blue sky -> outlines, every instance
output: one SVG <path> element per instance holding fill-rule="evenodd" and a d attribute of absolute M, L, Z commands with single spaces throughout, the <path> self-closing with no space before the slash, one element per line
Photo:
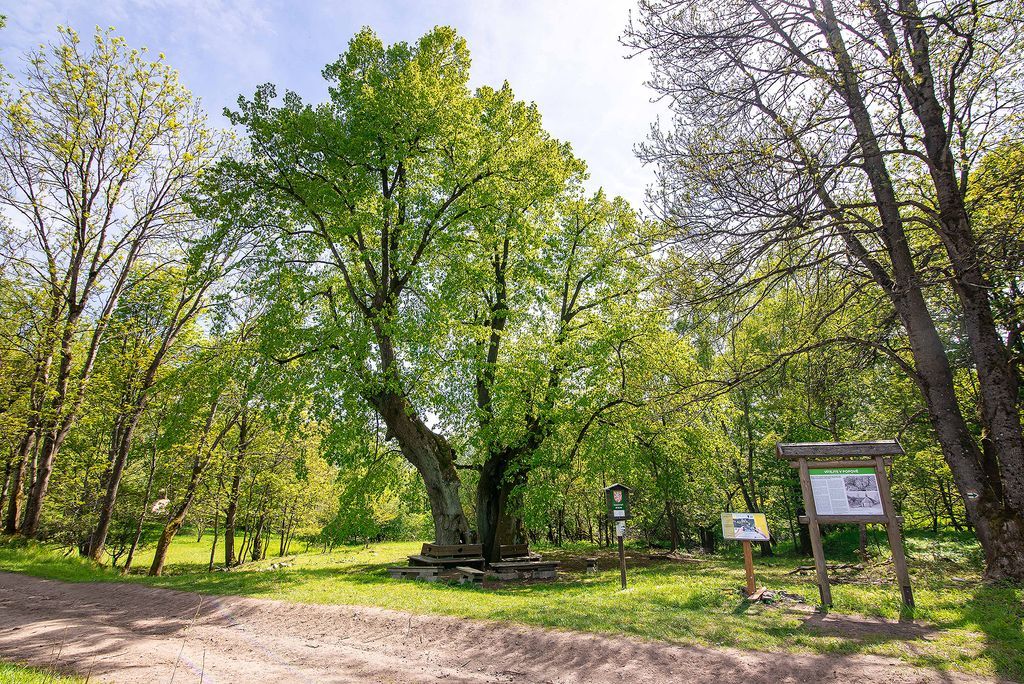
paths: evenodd
<path fill-rule="evenodd" d="M 0 59 L 13 71 L 19 70 L 19 59 L 26 51 L 52 39 L 56 24 L 69 25 L 85 35 L 96 26 L 113 26 L 134 46 L 165 53 L 168 62 L 180 70 L 183 82 L 201 97 L 215 125 L 227 125 L 219 112 L 241 93 L 251 94 L 257 84 L 271 82 L 317 102 L 327 95 L 319 70 L 336 58 L 359 27 L 369 25 L 387 42 L 414 40 L 437 24 L 453 25 L 467 40 L 473 59 L 473 84 L 499 85 L 506 78 L 520 98 L 537 102 L 550 133 L 572 143 L 576 154 L 589 162 L 592 185 L 623 196 L 639 206 L 653 174 L 635 159 L 632 147 L 643 139 L 662 108 L 650 102 L 651 93 L 642 83 L 649 76 L 646 58 L 624 59 L 628 51 L 617 42 L 628 21 L 635 0 L 339 0 L 335 2 L 180 0 L 23 0 L 2 10 L 8 17 L 8 28 L 0 32 Z"/>

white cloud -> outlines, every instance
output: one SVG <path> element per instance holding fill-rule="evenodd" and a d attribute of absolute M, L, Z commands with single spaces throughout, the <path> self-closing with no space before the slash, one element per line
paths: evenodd
<path fill-rule="evenodd" d="M 36 0 L 9 12 L 9 28 L 0 32 L 0 59 L 13 68 L 18 54 L 54 37 L 55 24 L 66 23 L 86 33 L 95 25 L 114 26 L 134 45 L 165 53 L 168 61 L 181 71 L 183 81 L 202 97 L 216 122 L 221 107 L 232 104 L 239 94 L 250 94 L 257 84 L 270 81 L 310 99 L 321 99 L 326 91 L 319 70 L 343 51 L 350 37 L 363 25 L 371 25 L 385 41 L 414 40 L 435 25 L 450 24 L 466 37 L 473 57 L 473 83 L 496 85 L 507 79 L 520 98 L 537 102 L 549 131 L 572 144 L 577 155 L 589 162 L 593 187 L 601 186 L 638 204 L 653 175 L 636 160 L 632 147 L 643 139 L 661 108 L 649 102 L 650 92 L 642 84 L 649 74 L 646 58 L 624 59 L 628 51 L 617 41 L 626 26 L 633 0 L 406 0 L 398 2 L 286 2 L 282 0 L 71 0 Z"/>

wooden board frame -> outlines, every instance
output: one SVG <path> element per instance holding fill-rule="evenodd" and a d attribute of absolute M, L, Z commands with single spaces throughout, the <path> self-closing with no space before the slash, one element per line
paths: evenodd
<path fill-rule="evenodd" d="M 814 558 L 822 610 L 826 611 L 833 603 L 820 531 L 820 524 L 871 523 L 885 524 L 903 604 L 908 609 L 914 609 L 914 599 L 900 529 L 903 517 L 897 516 L 893 505 L 886 467 L 891 464 L 891 457 L 905 453 L 898 440 L 881 440 L 868 442 L 792 443 L 779 443 L 776 447 L 777 457 L 789 461 L 790 466 L 798 469 L 801 488 Z M 884 515 L 817 515 L 809 471 L 809 462 L 816 467 L 834 468 L 851 467 L 873 467 L 877 480 Z"/>

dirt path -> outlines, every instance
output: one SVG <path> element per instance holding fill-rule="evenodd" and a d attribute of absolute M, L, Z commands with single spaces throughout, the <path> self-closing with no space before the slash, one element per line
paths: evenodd
<path fill-rule="evenodd" d="M 832 657 L 675 646 L 621 637 L 615 638 L 350 606 L 319 606 L 232 597 L 213 597 L 130 584 L 71 584 L 0 572 L 0 658 L 45 666 L 53 665 L 90 675 L 91 681 L 155 683 L 313 682 L 317 684 L 359 682 L 446 682 L 522 684 L 531 683 L 689 682 L 715 684 L 747 684 L 785 682 L 886 683 L 976 682 L 980 680 L 913 668 L 881 657 Z"/>

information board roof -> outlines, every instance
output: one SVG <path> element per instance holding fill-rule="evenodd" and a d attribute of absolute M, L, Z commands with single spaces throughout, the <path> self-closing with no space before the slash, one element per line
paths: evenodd
<path fill-rule="evenodd" d="M 792 443 L 778 443 L 776 448 L 777 456 L 783 459 L 806 458 L 811 459 L 860 458 L 872 458 L 876 456 L 888 456 L 905 454 L 904 450 L 897 440 L 882 440 L 846 442 L 814 442 Z"/>

